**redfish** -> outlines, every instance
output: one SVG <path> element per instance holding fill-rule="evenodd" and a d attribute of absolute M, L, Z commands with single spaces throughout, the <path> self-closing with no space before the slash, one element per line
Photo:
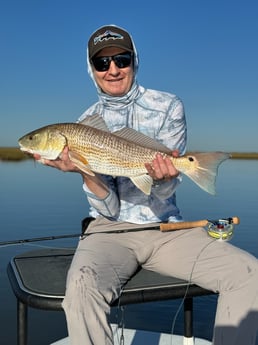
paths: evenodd
<path fill-rule="evenodd" d="M 51 124 L 33 131 L 20 138 L 18 142 L 21 150 L 30 154 L 39 154 L 42 159 L 54 160 L 58 158 L 66 145 L 69 149 L 69 157 L 80 170 L 87 174 L 92 175 L 97 173 L 114 176 L 124 176 L 130 178 L 133 183 L 144 193 L 150 195 L 153 183 L 153 179 L 149 176 L 145 167 L 145 163 L 152 162 L 158 152 L 165 157 L 169 157 L 178 171 L 186 175 L 196 183 L 197 185 L 208 193 L 215 194 L 215 186 L 218 167 L 222 162 L 230 157 L 229 153 L 219 152 L 194 153 L 176 158 L 171 155 L 171 150 L 157 141 L 130 128 L 124 128 L 118 131 L 110 133 L 102 117 L 98 115 L 94 115 L 86 118 L 83 123 L 67 123 Z"/>

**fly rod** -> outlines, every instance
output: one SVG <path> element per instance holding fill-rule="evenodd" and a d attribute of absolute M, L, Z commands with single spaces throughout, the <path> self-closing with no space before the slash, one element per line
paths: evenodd
<path fill-rule="evenodd" d="M 181 230 L 199 227 L 204 227 L 210 224 L 217 227 L 224 227 L 225 224 L 236 225 L 240 223 L 239 217 L 232 217 L 228 218 L 225 218 L 217 220 L 210 220 L 206 219 L 202 220 L 181 222 L 169 223 L 162 223 L 158 225 L 154 226 L 150 226 L 121 230 L 107 231 L 93 232 L 88 234 L 84 232 L 90 222 L 86 221 L 87 226 L 83 226 L 83 230 L 82 233 L 69 234 L 65 235 L 50 236 L 33 238 L 22 239 L 5 241 L 0 242 L 0 246 L 9 245 L 19 244 L 23 244 L 33 242 L 52 240 L 68 238 L 79 237 L 85 235 L 90 235 L 96 233 L 116 233 L 133 232 L 147 230 L 160 230 L 161 232 Z"/>

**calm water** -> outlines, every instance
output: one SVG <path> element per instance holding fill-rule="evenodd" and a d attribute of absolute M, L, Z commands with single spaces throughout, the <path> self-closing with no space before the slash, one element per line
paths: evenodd
<path fill-rule="evenodd" d="M 81 180 L 79 175 L 60 172 L 50 168 L 42 166 L 31 161 L 19 163 L 0 163 L 0 241 L 80 232 L 80 222 L 88 213 L 88 205 L 81 189 Z M 231 242 L 258 257 L 258 214 L 257 210 L 258 192 L 258 161 L 232 160 L 224 163 L 220 168 L 217 184 L 217 196 L 213 197 L 202 191 L 186 178 L 178 191 L 178 203 L 182 211 L 183 216 L 188 220 L 205 219 L 214 219 L 233 216 L 240 216 L 241 224 L 235 228 L 235 234 Z M 36 244 L 0 247 L 1 262 L 0 269 L 1 278 L 0 283 L 1 309 L 0 308 L 1 345 L 10 345 L 16 343 L 16 300 L 11 290 L 6 273 L 6 267 L 11 257 L 27 250 L 36 249 L 39 245 L 44 246 L 67 247 L 76 246 L 76 239 L 38 242 Z M 169 331 L 180 301 L 166 302 L 168 301 L 126 307 L 125 319 L 128 326 L 137 327 L 145 329 Z M 29 309 L 29 345 L 46 345 L 61 337 L 66 336 L 66 327 L 63 312 L 51 312 Z M 211 336 L 216 304 L 216 296 L 195 299 L 195 335 L 210 338 Z M 176 320 L 175 330 L 178 334 L 182 331 L 182 321 L 181 313 Z M 119 311 L 113 310 L 113 320 L 117 317 Z"/>

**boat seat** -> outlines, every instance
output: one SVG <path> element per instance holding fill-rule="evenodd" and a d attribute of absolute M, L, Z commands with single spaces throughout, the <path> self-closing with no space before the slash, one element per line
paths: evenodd
<path fill-rule="evenodd" d="M 67 272 L 74 254 L 75 248 L 59 249 L 51 248 L 53 249 L 39 249 L 23 253 L 12 258 L 7 267 L 7 272 L 12 289 L 17 299 L 17 345 L 27 345 L 28 333 L 28 322 L 27 317 L 28 307 L 57 311 L 62 310 L 61 304 L 64 297 Z M 125 286 L 119 301 L 115 301 L 114 305 L 122 305 L 173 299 L 184 298 L 184 336 L 188 338 L 193 338 L 193 324 L 192 315 L 193 303 L 192 299 L 196 296 L 209 295 L 213 293 L 198 286 L 173 277 L 169 277 L 143 269 L 140 269 Z"/>

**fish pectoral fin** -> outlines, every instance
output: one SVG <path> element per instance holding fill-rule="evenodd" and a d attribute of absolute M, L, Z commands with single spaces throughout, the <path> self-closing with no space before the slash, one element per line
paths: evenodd
<path fill-rule="evenodd" d="M 73 151 L 69 151 L 69 157 L 71 161 L 75 164 L 78 169 L 91 176 L 95 176 L 95 173 L 92 171 L 90 166 L 86 158 L 78 153 Z"/>
<path fill-rule="evenodd" d="M 138 188 L 144 193 L 147 195 L 150 195 L 151 191 L 152 183 L 153 185 L 153 180 L 149 175 L 145 174 L 146 175 L 141 175 L 130 177 L 131 180 L 135 185 Z"/>

